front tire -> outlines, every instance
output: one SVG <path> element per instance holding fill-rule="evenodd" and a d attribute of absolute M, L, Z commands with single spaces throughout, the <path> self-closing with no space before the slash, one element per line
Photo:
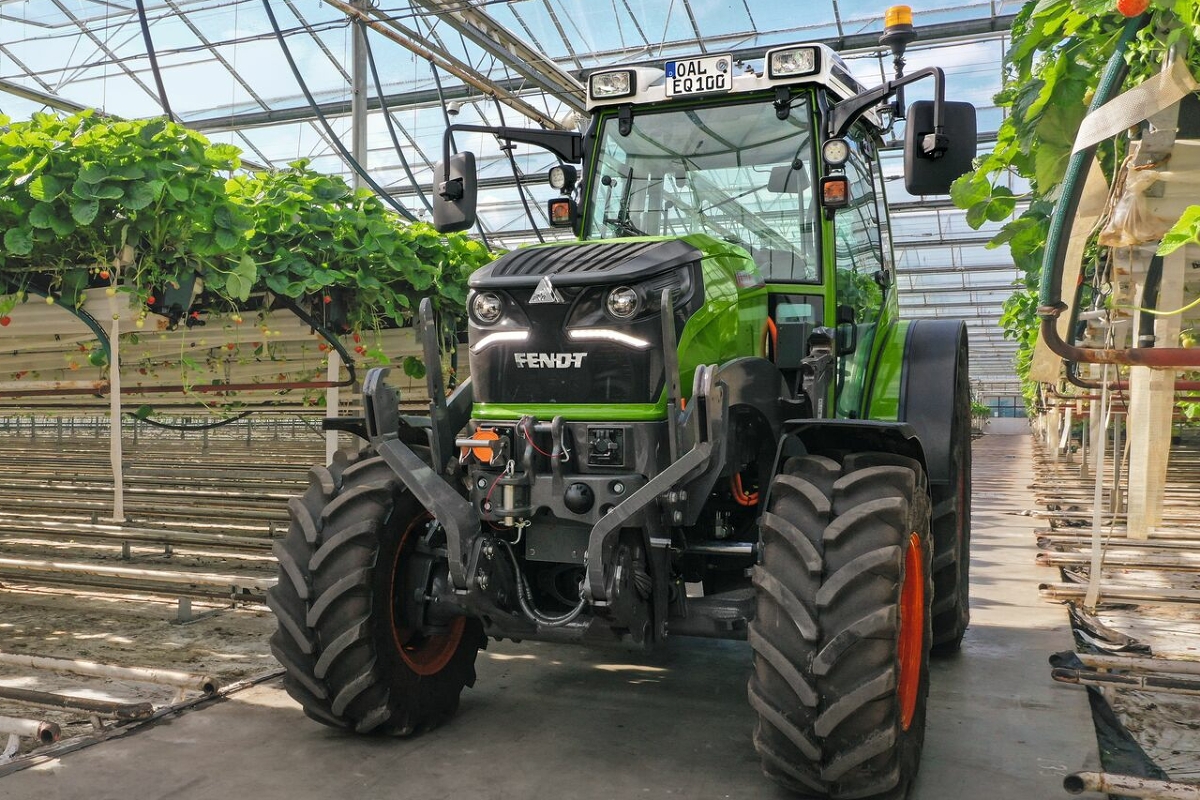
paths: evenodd
<path fill-rule="evenodd" d="M 917 462 L 885 454 L 855 454 L 840 462 L 816 455 L 790 459 L 772 484 L 770 505 L 762 520 L 762 561 L 753 575 L 758 592 L 757 613 L 748 634 L 754 654 L 754 672 L 749 683 L 750 702 L 760 716 L 753 738 L 767 776 L 806 796 L 834 798 L 903 798 L 917 771 L 924 734 L 932 596 L 929 506 L 924 472 Z"/>
<path fill-rule="evenodd" d="M 444 632 L 426 636 L 402 624 L 404 598 L 399 597 L 400 573 L 423 540 L 436 535 L 436 524 L 380 457 L 362 456 L 312 468 L 310 489 L 289 503 L 292 520 L 286 539 L 274 547 L 280 566 L 278 584 L 268 592 L 268 604 L 277 616 L 278 628 L 271 641 L 272 652 L 285 669 L 284 687 L 310 718 L 329 726 L 364 733 L 406 735 L 438 725 L 455 713 L 463 687 L 475 684 L 475 656 L 485 641 L 479 621 L 458 617 Z"/>

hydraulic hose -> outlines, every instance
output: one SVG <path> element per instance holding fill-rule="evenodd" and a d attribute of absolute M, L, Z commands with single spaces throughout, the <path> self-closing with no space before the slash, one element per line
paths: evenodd
<path fill-rule="evenodd" d="M 1063 178 L 1060 202 L 1056 205 L 1051 221 L 1042 266 L 1038 315 L 1044 319 L 1057 319 L 1063 308 L 1061 297 L 1061 280 L 1066 252 L 1066 239 L 1077 211 L 1086 177 L 1086 169 L 1095 156 L 1097 145 L 1092 145 L 1072 154 Z M 1114 52 L 1107 63 L 1088 110 L 1089 114 L 1108 102 L 1120 88 L 1128 72 L 1125 53 L 1130 42 L 1139 30 L 1150 21 L 1150 14 L 1145 14 L 1129 21 L 1122 30 Z"/>
<path fill-rule="evenodd" d="M 513 565 L 518 585 L 517 598 L 522 611 L 529 620 L 543 627 L 561 627 L 568 624 L 578 617 L 585 607 L 586 602 L 581 593 L 579 603 L 570 611 L 560 616 L 552 617 L 537 609 L 533 602 L 533 598 L 511 546 L 507 541 L 501 540 Z"/>

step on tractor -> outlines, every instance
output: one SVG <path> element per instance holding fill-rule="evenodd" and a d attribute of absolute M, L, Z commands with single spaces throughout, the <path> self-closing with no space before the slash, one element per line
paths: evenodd
<path fill-rule="evenodd" d="M 454 714 L 488 638 L 652 648 L 671 635 L 747 639 L 754 656 L 747 697 L 758 718 L 752 739 L 766 775 L 803 796 L 902 798 L 916 773 L 922 744 L 931 651 L 954 652 L 967 626 L 971 424 L 966 327 L 957 320 L 900 321 L 879 152 L 894 120 L 904 118 L 904 180 L 912 195 L 943 194 L 976 154 L 975 111 L 968 103 L 946 101 L 940 68 L 903 71 L 912 13 L 892 8 L 882 41 L 895 54 L 895 77 L 872 90 L 859 85 L 836 52 L 818 43 L 776 47 L 755 63 L 717 54 L 592 72 L 586 84 L 590 121 L 586 132 L 455 125 L 436 179 L 435 223 L 444 232 L 473 226 L 479 185 L 472 153 L 449 153 L 453 131 L 488 132 L 504 142 L 534 145 L 556 155 L 547 210 L 551 224 L 574 228 L 579 240 L 517 248 L 471 275 L 466 315 L 470 376 L 446 395 L 442 351 L 454 322 L 436 319 L 427 300 L 417 319 L 431 400 L 429 416 L 403 417 L 385 370 L 371 370 L 363 384 L 363 417 L 326 421 L 368 441 L 361 453 L 313 470 L 311 488 L 291 502 L 291 530 L 276 548 L 281 572 L 268 600 L 279 620 L 271 649 L 286 670 L 285 687 L 313 720 L 358 733 L 405 735 L 435 726 Z M 933 99 L 904 104 L 903 88 L 919 80 L 931 83 Z"/>

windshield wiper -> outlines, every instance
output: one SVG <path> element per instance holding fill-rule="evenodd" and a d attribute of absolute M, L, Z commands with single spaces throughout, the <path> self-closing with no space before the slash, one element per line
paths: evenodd
<path fill-rule="evenodd" d="M 613 226 L 614 232 L 623 235 L 632 235 L 643 236 L 648 235 L 632 223 L 629 208 L 631 196 L 633 171 L 630 167 L 628 175 L 624 176 L 625 184 L 617 216 L 613 218 L 607 217 L 603 218 L 604 223 Z M 604 176 L 600 181 L 610 188 L 611 197 L 611 189 L 614 179 L 609 176 Z"/>

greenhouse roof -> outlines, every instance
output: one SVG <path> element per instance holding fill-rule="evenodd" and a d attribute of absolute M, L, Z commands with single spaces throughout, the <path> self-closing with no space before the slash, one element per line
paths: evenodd
<path fill-rule="evenodd" d="M 859 0 L 818 0 L 797 13 L 796 3 L 777 0 L 527 0 L 378 2 L 321 0 L 0 0 L 0 111 L 16 119 L 47 108 L 66 110 L 93 108 L 118 117 L 137 118 L 169 113 L 210 138 L 240 146 L 248 166 L 279 166 L 305 158 L 317 169 L 352 177 L 352 170 L 334 145 L 335 137 L 353 150 L 350 116 L 353 93 L 355 19 L 365 20 L 368 58 L 367 118 L 366 138 L 357 151 L 372 178 L 415 216 L 423 218 L 446 123 L 577 126 L 582 108 L 582 81 L 590 69 L 621 63 L 654 62 L 682 54 L 728 52 L 753 65 L 771 45 L 820 40 L 842 51 L 858 79 L 873 86 L 890 67 L 877 46 L 884 6 Z M 1011 344 L 1003 340 L 998 324 L 1001 305 L 1017 275 L 1004 249 L 986 249 L 987 233 L 971 230 L 946 198 L 917 198 L 903 193 L 898 151 L 884 153 L 903 306 L 908 317 L 967 317 L 973 330 L 972 376 L 988 394 L 1016 394 Z M 920 39 L 909 51 L 909 69 L 935 64 L 947 70 L 952 97 L 976 103 L 983 147 L 1001 120 L 991 98 L 999 88 L 1007 28 L 1020 3 L 996 0 L 944 6 L 913 4 Z M 516 148 L 519 182 L 506 155 L 483 137 L 462 136 L 457 145 L 480 154 L 482 230 L 491 244 L 509 248 L 534 239 L 534 228 L 544 227 L 544 171 L 554 162 L 543 151 Z M 527 213 L 519 192 L 539 198 Z M 390 111 L 395 138 L 385 122 L 383 107 Z"/>

